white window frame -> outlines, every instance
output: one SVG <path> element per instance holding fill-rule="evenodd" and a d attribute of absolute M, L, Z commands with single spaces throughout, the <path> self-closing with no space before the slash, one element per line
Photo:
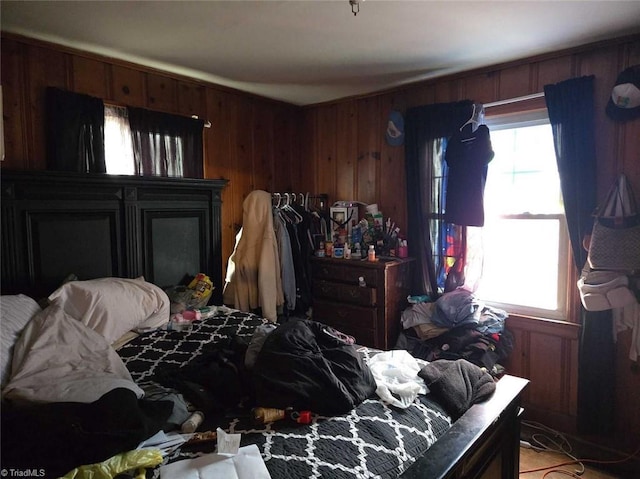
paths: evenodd
<path fill-rule="evenodd" d="M 548 309 L 515 304 L 504 303 L 495 301 L 484 301 L 488 305 L 505 310 L 510 314 L 531 317 L 569 321 L 570 309 L 569 289 L 570 273 L 570 242 L 565 214 L 537 214 L 525 213 L 520 214 L 503 215 L 504 218 L 517 219 L 536 219 L 559 220 L 559 225 L 557 279 L 558 283 L 557 292 L 557 309 Z M 485 114 L 485 124 L 492 130 L 519 128 L 549 123 L 547 109 L 536 109 L 527 111 L 498 115 Z M 535 284 L 521 286 L 524 287 L 535 288 Z"/>

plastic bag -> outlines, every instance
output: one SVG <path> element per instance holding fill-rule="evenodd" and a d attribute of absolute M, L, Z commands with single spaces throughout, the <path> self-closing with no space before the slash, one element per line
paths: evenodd
<path fill-rule="evenodd" d="M 187 286 L 181 285 L 170 287 L 165 290 L 171 302 L 171 313 L 180 313 L 187 309 L 197 309 L 205 307 L 208 303 L 211 297 L 214 287 L 210 278 L 203 273 L 199 273 L 194 278 Z"/>
<path fill-rule="evenodd" d="M 119 474 L 133 470 L 138 470 L 137 478 L 144 479 L 146 474 L 145 469 L 154 467 L 162 463 L 163 459 L 161 452 L 157 449 L 140 449 L 122 453 L 112 457 L 103 462 L 89 465 L 84 465 L 74 469 L 65 475 L 62 479 L 112 479 Z"/>

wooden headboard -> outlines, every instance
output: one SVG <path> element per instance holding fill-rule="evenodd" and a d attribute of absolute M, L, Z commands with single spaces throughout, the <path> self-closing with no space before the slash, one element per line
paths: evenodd
<path fill-rule="evenodd" d="M 42 171 L 3 171 L 0 178 L 2 191 L 2 215 L 1 284 L 2 294 L 24 293 L 37 299 L 49 295 L 70 273 L 82 280 L 111 276 L 132 278 L 142 276 L 148 281 L 163 287 L 180 284 L 186 276 L 203 272 L 210 276 L 215 286 L 211 304 L 222 304 L 221 211 L 221 192 L 228 181 L 65 173 Z"/>

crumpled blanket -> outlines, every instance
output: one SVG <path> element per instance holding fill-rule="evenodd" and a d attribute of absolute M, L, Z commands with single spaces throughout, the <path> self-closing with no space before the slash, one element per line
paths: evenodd
<path fill-rule="evenodd" d="M 477 366 L 464 359 L 456 360 L 439 360 L 431 362 L 422 368 L 418 374 L 425 382 L 430 391 L 450 414 L 456 419 L 463 415 L 473 404 L 480 402 L 492 395 L 496 388 L 495 383 L 491 375 Z"/>
<path fill-rule="evenodd" d="M 2 391 L 3 398 L 18 402 L 73 402 L 90 403 L 97 400 L 106 393 L 116 388 L 126 388 L 134 392 L 139 399 L 145 394 L 133 381 L 131 375 L 117 353 L 101 335 L 67 314 L 59 304 L 52 304 L 40 312 L 28 323 L 19 339 L 15 344 L 10 381 Z"/>

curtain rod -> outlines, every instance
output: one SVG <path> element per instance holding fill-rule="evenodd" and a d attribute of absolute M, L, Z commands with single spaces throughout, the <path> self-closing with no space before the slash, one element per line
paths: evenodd
<path fill-rule="evenodd" d="M 544 92 L 539 92 L 541 93 L 536 93 L 519 97 L 492 102 L 484 104 L 483 105 L 484 108 L 499 106 L 507 104 L 539 98 L 544 97 Z"/>
<path fill-rule="evenodd" d="M 212 121 L 206 120 L 204 124 L 204 127 L 207 128 L 211 128 L 212 125 L 211 122 Z M 196 115 L 192 115 L 191 118 L 195 119 L 199 119 L 200 118 Z"/>

